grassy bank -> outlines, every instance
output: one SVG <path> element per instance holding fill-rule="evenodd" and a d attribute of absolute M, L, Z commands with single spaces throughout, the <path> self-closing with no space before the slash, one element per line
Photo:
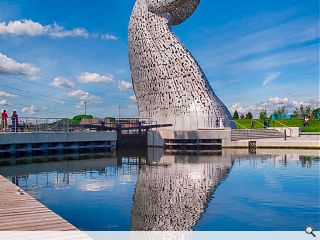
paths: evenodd
<path fill-rule="evenodd" d="M 270 127 L 284 127 L 280 123 L 284 124 L 285 125 L 289 127 L 301 127 L 303 132 L 320 132 L 320 119 L 309 119 L 309 127 L 303 127 L 302 119 L 294 118 L 290 119 L 277 120 L 280 122 L 272 121 L 270 123 Z M 250 128 L 251 126 L 251 120 L 249 119 L 238 119 L 236 120 L 235 120 L 237 128 L 241 129 L 244 128 Z M 263 128 L 263 120 L 259 119 L 255 119 L 254 126 L 255 129 L 259 128 Z M 258 121 L 259 123 L 255 122 Z"/>

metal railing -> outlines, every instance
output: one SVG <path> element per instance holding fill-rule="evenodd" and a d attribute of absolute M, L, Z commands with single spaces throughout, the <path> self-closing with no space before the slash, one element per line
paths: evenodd
<path fill-rule="evenodd" d="M 141 134 L 141 132 L 145 132 L 148 131 L 144 127 L 153 125 L 156 126 L 158 122 L 152 120 L 148 118 L 116 118 L 111 122 L 102 122 L 103 127 L 112 128 L 113 128 L 118 131 L 118 129 L 120 129 L 122 134 Z"/>
<path fill-rule="evenodd" d="M 252 118 L 253 123 L 258 123 L 261 127 L 262 128 L 266 128 L 267 130 L 268 126 L 265 124 L 263 124 L 257 120 L 253 119 Z"/>
<path fill-rule="evenodd" d="M 93 121 L 89 121 L 93 119 L 88 119 L 83 123 L 76 123 L 72 120 L 67 118 L 48 118 L 26 117 L 19 117 L 18 120 L 9 118 L 7 121 L 7 124 L 0 129 L 0 132 L 22 133 L 25 132 L 68 132 L 75 131 L 79 132 L 88 131 L 103 131 L 108 128 L 130 128 L 141 127 L 156 124 L 156 122 L 152 122 L 150 119 L 142 118 L 112 118 L 112 121 L 106 122 L 105 118 L 97 118 Z"/>
<path fill-rule="evenodd" d="M 292 133 L 294 130 L 286 125 L 277 120 L 272 120 L 275 122 L 276 122 L 285 128 L 290 130 L 290 135 L 291 137 Z"/>
<path fill-rule="evenodd" d="M 85 124 L 77 124 L 73 123 L 71 119 L 65 118 L 48 118 L 26 117 L 19 117 L 18 121 L 9 118 L 7 122 L 5 129 L 1 128 L 0 131 L 4 132 L 58 132 L 81 131 L 103 131 L 104 127 L 115 128 L 130 128 L 147 126 L 152 125 L 157 125 L 158 122 L 152 121 L 148 118 L 109 118 L 109 122 L 104 118 L 93 119 L 95 121 L 90 122 L 91 119 L 87 119 L 89 123 Z M 243 125 L 236 121 L 229 119 L 225 119 L 222 122 L 220 118 L 206 117 L 202 117 L 204 118 L 199 118 L 195 124 L 198 129 L 223 129 L 230 124 L 227 122 L 233 123 L 240 129 L 248 130 L 252 127 L 247 127 Z M 293 131 L 291 128 L 280 122 L 276 120 L 272 120 L 285 128 L 290 130 L 290 135 Z M 252 121 L 259 124 L 263 128 L 269 128 L 257 120 L 253 119 Z M 192 127 L 190 124 L 190 129 Z"/>
<path fill-rule="evenodd" d="M 241 130 L 241 132 L 246 134 L 247 136 L 248 137 L 249 137 L 250 131 L 250 129 L 239 123 L 233 120 L 229 120 L 234 123 L 238 130 Z M 237 125 L 241 127 L 242 128 L 238 128 Z"/>
<path fill-rule="evenodd" d="M 146 126 L 154 124 L 156 124 L 156 122 L 154 121 L 152 121 L 148 118 L 115 118 L 111 121 L 106 122 L 102 119 L 100 119 L 100 124 L 102 124 L 107 127 L 122 127 L 126 128 L 131 127 Z"/>
<path fill-rule="evenodd" d="M 241 124 L 233 120 L 230 120 L 230 122 L 233 122 L 237 127 L 237 125 L 241 127 L 240 129 L 248 129 L 248 128 Z"/>
<path fill-rule="evenodd" d="M 197 123 L 196 122 L 197 126 L 195 126 L 199 129 L 223 129 L 228 128 L 230 127 L 230 123 L 234 121 L 227 118 L 208 117 L 199 117 Z M 190 127 L 191 129 L 191 126 Z"/>
<path fill-rule="evenodd" d="M 247 127 L 243 125 L 236 121 L 232 120 L 229 121 L 236 123 L 235 124 L 236 126 L 240 126 L 240 128 L 237 127 L 237 129 L 263 129 L 261 128 L 266 129 L 270 128 L 270 123 L 261 123 L 259 120 L 255 119 L 249 119 L 251 120 L 251 124 L 250 127 Z M 254 126 L 255 122 L 256 123 L 260 126 L 258 127 Z"/>
<path fill-rule="evenodd" d="M 24 117 L 20 117 L 17 119 L 10 119 L 10 117 L 7 121 L 7 125 L 6 127 L 1 129 L 2 132 L 16 132 L 14 133 L 21 132 L 63 132 L 70 131 L 70 120 L 66 118 L 44 118 Z"/>
<path fill-rule="evenodd" d="M 202 127 L 203 128 L 223 128 L 225 126 L 223 124 L 223 127 L 222 126 L 220 122 L 220 119 L 216 118 L 208 117 L 202 117 L 204 118 L 200 119 L 200 125 L 198 122 L 198 128 Z"/>

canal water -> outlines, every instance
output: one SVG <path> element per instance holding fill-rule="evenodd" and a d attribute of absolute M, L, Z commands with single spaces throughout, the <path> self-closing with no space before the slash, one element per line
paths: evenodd
<path fill-rule="evenodd" d="M 111 231 L 134 230 L 269 230 L 277 231 L 292 230 L 301 231 L 310 225 L 319 231 L 320 223 L 319 190 L 319 155 L 308 152 L 287 151 L 283 152 L 267 151 L 250 154 L 243 150 L 225 150 L 213 153 L 166 153 L 158 149 L 149 149 L 147 153 L 112 153 L 82 154 L 34 157 L 27 157 L 19 159 L 0 159 L 0 173 L 22 188 L 39 201 L 71 223 L 82 230 Z"/>

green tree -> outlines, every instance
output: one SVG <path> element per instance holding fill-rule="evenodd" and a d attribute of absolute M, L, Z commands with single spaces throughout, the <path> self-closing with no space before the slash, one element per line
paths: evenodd
<path fill-rule="evenodd" d="M 261 111 L 263 112 L 260 112 L 259 118 L 262 119 L 266 119 L 267 118 L 267 114 L 266 111 Z"/>
<path fill-rule="evenodd" d="M 309 105 L 305 107 L 305 113 L 306 115 L 310 116 L 312 112 L 311 107 L 310 105 Z"/>
<path fill-rule="evenodd" d="M 303 105 L 301 104 L 299 109 L 300 113 L 300 115 L 302 118 L 305 114 L 305 109 Z"/>
<path fill-rule="evenodd" d="M 252 119 L 253 117 L 252 113 L 250 112 L 247 113 L 245 118 L 248 119 Z"/>
<path fill-rule="evenodd" d="M 274 111 L 272 115 L 275 119 L 278 119 L 279 115 L 278 116 L 278 111 Z"/>
<path fill-rule="evenodd" d="M 239 115 L 236 109 L 233 115 L 233 119 L 239 119 Z"/>
<path fill-rule="evenodd" d="M 317 109 L 313 109 L 312 114 L 313 117 L 316 118 L 317 118 L 320 113 L 320 108 L 315 108 Z"/>
<path fill-rule="evenodd" d="M 284 106 L 280 107 L 279 107 L 276 112 L 277 112 L 277 116 L 281 116 L 285 114 L 286 112 L 286 107 Z"/>
<path fill-rule="evenodd" d="M 81 114 L 83 115 L 77 115 L 72 118 L 71 121 L 72 124 L 80 124 L 81 120 L 84 119 L 91 119 L 94 117 L 91 115 L 87 115 Z"/>

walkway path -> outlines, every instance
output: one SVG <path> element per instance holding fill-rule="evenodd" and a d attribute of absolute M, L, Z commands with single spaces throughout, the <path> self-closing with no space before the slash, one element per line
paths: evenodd
<path fill-rule="evenodd" d="M 256 146 L 262 148 L 287 148 L 316 149 L 320 149 L 320 136 L 314 135 L 316 136 L 308 136 L 292 137 L 288 137 L 286 140 L 277 138 L 261 139 L 249 139 L 245 140 L 231 141 L 230 146 L 231 147 L 248 147 L 248 142 L 251 141 L 256 141 Z"/>
<path fill-rule="evenodd" d="M 15 185 L 2 176 L 0 176 L 0 231 L 68 231 L 72 230 L 74 231 L 78 231 L 78 229 L 56 214 Z"/>

